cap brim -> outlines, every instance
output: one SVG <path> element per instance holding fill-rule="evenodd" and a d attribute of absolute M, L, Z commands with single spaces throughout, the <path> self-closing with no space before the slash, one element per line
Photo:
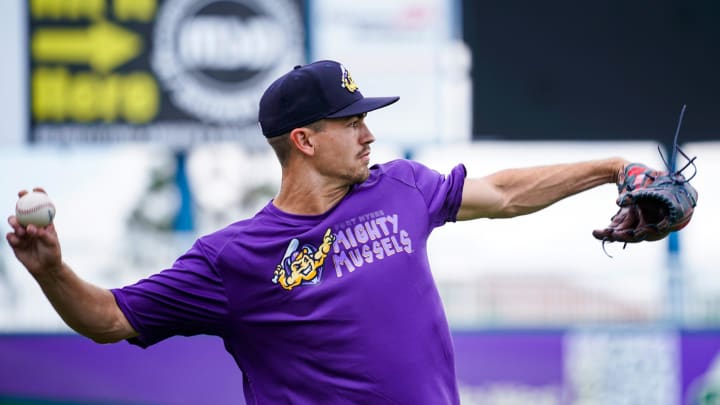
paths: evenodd
<path fill-rule="evenodd" d="M 400 99 L 396 96 L 394 97 L 365 97 L 327 116 L 326 118 L 338 118 L 354 116 L 382 108 L 394 103 Z"/>

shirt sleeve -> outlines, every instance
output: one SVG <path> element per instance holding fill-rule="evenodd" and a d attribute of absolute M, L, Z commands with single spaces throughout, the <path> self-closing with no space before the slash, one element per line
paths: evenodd
<path fill-rule="evenodd" d="M 223 321 L 227 315 L 227 300 L 221 278 L 204 252 L 202 242 L 198 240 L 191 249 L 177 260 L 172 267 L 128 286 L 111 290 L 118 305 L 139 336 L 128 341 L 142 347 L 147 347 L 175 335 L 189 336 L 201 334 L 222 335 Z"/>
<path fill-rule="evenodd" d="M 417 162 L 411 162 L 416 186 L 425 199 L 428 209 L 431 227 L 437 227 L 449 222 L 455 222 L 462 200 L 462 195 L 464 183 L 466 176 L 466 170 L 464 165 L 460 164 L 455 167 L 446 176 Z"/>

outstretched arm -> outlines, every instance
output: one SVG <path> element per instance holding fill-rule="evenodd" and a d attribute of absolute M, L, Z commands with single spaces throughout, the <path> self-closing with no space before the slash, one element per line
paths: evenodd
<path fill-rule="evenodd" d="M 536 212 L 562 199 L 603 184 L 616 182 L 628 161 L 621 158 L 608 158 L 610 159 L 503 170 L 481 178 L 466 179 L 464 186 L 462 200 L 457 219 L 466 220 L 481 218 L 507 218 Z"/>
<path fill-rule="evenodd" d="M 137 332 L 133 329 L 120 309 L 110 291 L 91 284 L 78 277 L 63 261 L 58 237 L 53 224 L 43 227 L 32 225 L 25 227 L 19 224 L 15 216 L 10 216 L 8 222 L 14 231 L 5 235 L 17 258 L 35 279 L 52 305 L 67 325 L 79 333 L 90 338 L 99 343 L 109 343 L 137 336 Z M 23 195 L 25 190 L 18 194 Z"/>

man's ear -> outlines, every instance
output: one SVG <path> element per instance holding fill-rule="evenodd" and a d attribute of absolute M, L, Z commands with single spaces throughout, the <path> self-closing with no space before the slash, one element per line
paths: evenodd
<path fill-rule="evenodd" d="M 315 150 L 313 145 L 314 140 L 312 136 L 314 132 L 308 128 L 303 127 L 301 128 L 296 128 L 291 131 L 289 136 L 291 141 L 298 150 L 303 153 L 309 155 L 313 155 Z"/>

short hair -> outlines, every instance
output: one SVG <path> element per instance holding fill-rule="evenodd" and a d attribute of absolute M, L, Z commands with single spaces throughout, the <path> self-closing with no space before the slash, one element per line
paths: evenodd
<path fill-rule="evenodd" d="M 289 155 L 291 146 L 289 139 L 289 132 L 284 134 L 276 137 L 267 138 L 267 141 L 274 151 L 282 167 L 286 167 L 287 162 Z"/>
<path fill-rule="evenodd" d="M 289 132 L 275 137 L 267 138 L 268 142 L 273 149 L 282 167 L 286 166 L 291 150 L 291 144 L 289 140 Z M 326 121 L 322 119 L 306 125 L 304 127 L 316 132 L 321 132 L 325 129 Z"/>
<path fill-rule="evenodd" d="M 304 126 L 314 131 L 315 132 L 322 132 L 325 128 L 326 124 L 326 120 L 325 119 L 322 119 L 317 121 Z"/>

